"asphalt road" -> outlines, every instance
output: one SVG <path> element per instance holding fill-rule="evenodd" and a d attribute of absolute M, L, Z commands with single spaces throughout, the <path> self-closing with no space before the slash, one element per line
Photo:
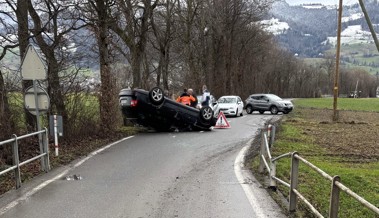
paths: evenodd
<path fill-rule="evenodd" d="M 4 198 L 0 198 L 0 218 L 7 218 L 77 218 L 94 217 L 105 218 L 145 218 L 149 217 L 160 218 L 172 217 L 199 218 L 231 217 L 235 218 L 270 217 L 282 217 L 281 213 L 262 188 L 253 179 L 245 177 L 239 172 L 236 160 L 248 141 L 256 135 L 258 128 L 263 127 L 264 122 L 273 117 L 269 114 L 265 115 L 254 114 L 236 118 L 229 118 L 231 129 L 216 129 L 204 132 L 154 133 L 148 133 L 140 134 L 113 145 L 96 154 L 76 163 L 60 172 L 52 172 L 49 179 L 39 179 L 44 185 L 37 186 L 14 191 Z M 75 174 L 80 180 L 66 180 Z M 4 202 L 9 199 L 17 199 L 14 201 Z M 246 193 L 247 189 L 251 189 L 251 193 Z"/>

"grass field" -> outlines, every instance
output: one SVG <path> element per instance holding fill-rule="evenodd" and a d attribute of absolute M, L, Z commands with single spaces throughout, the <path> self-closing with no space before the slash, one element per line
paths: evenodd
<path fill-rule="evenodd" d="M 337 101 L 337 109 L 342 110 L 367 111 L 374 112 L 379 112 L 379 98 L 338 98 Z M 323 109 L 327 108 L 328 109 L 333 109 L 333 103 L 334 99 L 332 98 L 309 98 L 307 99 L 296 99 L 295 98 L 294 103 L 296 107 L 310 107 Z"/>
<path fill-rule="evenodd" d="M 301 156 L 332 176 L 339 175 L 342 183 L 374 205 L 379 206 L 379 146 L 377 138 L 379 134 L 379 99 L 338 99 L 340 111 L 341 119 L 337 122 L 331 122 L 333 98 L 321 98 L 319 99 L 298 99 L 294 100 L 295 110 L 283 119 L 279 127 L 272 153 L 273 157 L 289 152 L 297 151 Z M 299 173 L 299 190 L 316 208 L 323 216 L 328 217 L 329 207 L 329 201 L 331 182 L 318 174 L 312 169 L 301 163 Z M 340 200 L 339 217 L 348 218 L 378 218 L 379 216 L 370 210 L 365 208 L 356 200 L 341 191 Z M 290 174 L 290 158 L 279 160 L 277 167 L 277 177 L 289 182 Z M 313 217 L 304 204 L 300 204 L 295 217 Z M 279 186 L 279 190 L 288 198 L 288 187 Z M 253 166 L 255 172 L 258 162 L 258 158 L 255 158 Z"/>

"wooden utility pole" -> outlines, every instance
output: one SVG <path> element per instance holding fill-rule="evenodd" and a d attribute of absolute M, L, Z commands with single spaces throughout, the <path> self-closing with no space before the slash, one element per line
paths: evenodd
<path fill-rule="evenodd" d="M 333 121 L 337 121 L 338 119 L 337 103 L 338 95 L 338 91 L 339 71 L 340 56 L 341 32 L 341 26 L 342 16 L 343 0 L 339 0 L 339 4 L 338 21 L 337 38 L 337 42 L 336 61 L 336 68 L 334 82 L 334 93 L 333 112 Z"/>

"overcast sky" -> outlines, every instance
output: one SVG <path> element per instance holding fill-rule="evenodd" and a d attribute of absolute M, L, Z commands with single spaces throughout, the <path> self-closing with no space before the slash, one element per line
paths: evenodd
<path fill-rule="evenodd" d="M 337 5 L 339 4 L 339 0 L 286 0 L 287 3 L 291 5 L 296 5 L 312 3 L 320 3 L 324 5 Z M 343 4 L 345 5 L 349 5 L 353 4 L 358 3 L 358 0 L 343 0 Z"/>

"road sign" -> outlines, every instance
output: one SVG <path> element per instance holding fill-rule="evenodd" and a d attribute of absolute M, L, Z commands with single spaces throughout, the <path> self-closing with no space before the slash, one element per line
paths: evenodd
<path fill-rule="evenodd" d="M 45 113 L 49 110 L 50 106 L 50 100 L 48 95 L 46 91 L 42 88 L 38 86 L 36 86 L 36 90 L 32 85 L 31 87 L 27 88 L 25 92 L 24 99 L 25 107 L 28 111 L 34 115 L 37 115 L 36 108 L 36 104 L 38 105 L 38 111 L 41 113 Z M 37 102 L 36 103 L 36 98 L 37 98 Z"/>
<path fill-rule="evenodd" d="M 26 53 L 23 59 L 21 66 L 21 73 L 23 80 L 45 80 L 47 76 L 46 71 L 45 65 L 44 64 L 38 53 L 32 45 L 29 45 Z"/>
<path fill-rule="evenodd" d="M 222 111 L 221 111 L 218 116 L 216 123 L 217 124 L 213 127 L 216 128 L 229 128 L 231 127 L 225 116 Z"/>

